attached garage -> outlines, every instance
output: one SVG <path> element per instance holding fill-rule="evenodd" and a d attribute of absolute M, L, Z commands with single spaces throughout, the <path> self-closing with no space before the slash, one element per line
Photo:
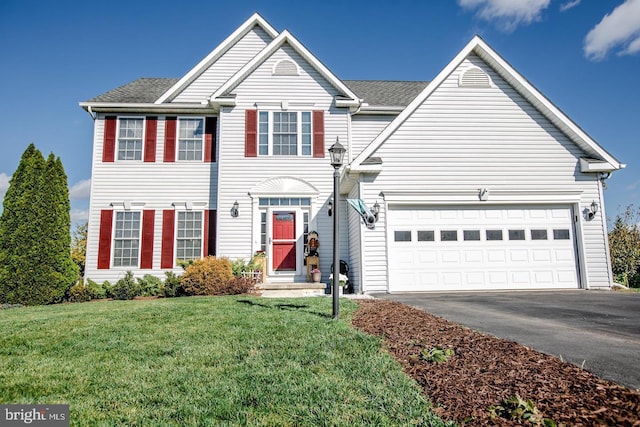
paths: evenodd
<path fill-rule="evenodd" d="M 388 226 L 389 292 L 518 289 L 574 289 L 580 287 L 573 210 L 570 205 L 542 206 L 447 207 L 390 205 L 388 212 Z"/>

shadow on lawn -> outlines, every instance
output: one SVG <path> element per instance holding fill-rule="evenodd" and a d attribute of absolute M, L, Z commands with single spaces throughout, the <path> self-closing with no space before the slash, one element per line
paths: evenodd
<path fill-rule="evenodd" d="M 304 304 L 279 303 L 273 304 L 269 304 L 261 302 L 251 300 L 247 299 L 241 299 L 236 302 L 252 306 L 259 306 L 264 308 L 285 310 L 294 311 L 301 311 L 321 317 L 326 318 L 331 318 L 332 316 L 328 313 L 323 313 L 311 310 L 309 310 L 309 306 Z"/>

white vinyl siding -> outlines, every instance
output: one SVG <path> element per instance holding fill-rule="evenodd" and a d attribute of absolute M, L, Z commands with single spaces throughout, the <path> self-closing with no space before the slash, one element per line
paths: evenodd
<path fill-rule="evenodd" d="M 607 288 L 610 283 L 606 246 L 606 229 L 601 212 L 589 222 L 579 213 L 595 199 L 602 206 L 599 188 L 600 184 L 595 175 L 579 173 L 578 162 L 586 154 L 570 140 L 478 57 L 470 55 L 380 147 L 374 154 L 383 158 L 383 170 L 370 182 L 365 182 L 365 196 L 396 192 L 406 192 L 408 201 L 420 194 L 432 195 L 443 202 L 457 197 L 460 204 L 477 202 L 479 188 L 488 188 L 490 192 L 488 203 L 495 203 L 496 198 L 511 203 L 548 200 L 551 196 L 561 199 L 563 194 L 570 192 L 578 194 L 579 209 L 576 210 L 578 250 L 584 256 L 580 263 L 583 286 L 593 288 Z M 490 88 L 458 87 L 459 72 L 473 65 L 480 68 L 489 75 L 494 86 Z M 367 285 L 379 290 L 378 278 L 388 274 L 384 265 L 366 260 Z M 366 233 L 365 248 L 372 248 L 373 234 Z M 573 201 L 570 196 L 566 196 L 566 202 Z"/>
<path fill-rule="evenodd" d="M 175 98 L 172 102 L 192 102 L 199 103 L 206 99 L 228 80 L 243 66 L 263 49 L 273 39 L 262 28 L 255 26 L 231 47 L 218 59 L 179 94 Z"/>

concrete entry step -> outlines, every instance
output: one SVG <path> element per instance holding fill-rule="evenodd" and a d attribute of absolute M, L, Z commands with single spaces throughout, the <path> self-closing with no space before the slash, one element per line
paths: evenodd
<path fill-rule="evenodd" d="M 318 296 L 326 295 L 327 289 L 327 285 L 323 283 L 289 282 L 291 283 L 261 283 L 257 285 L 257 289 L 262 297 L 273 298 L 286 298 L 295 297 Z"/>
<path fill-rule="evenodd" d="M 257 289 L 264 290 L 302 290 L 306 289 L 313 290 L 321 289 L 323 290 L 327 288 L 327 285 L 324 283 L 318 283 L 296 282 L 290 282 L 288 283 L 260 283 L 256 285 Z"/>

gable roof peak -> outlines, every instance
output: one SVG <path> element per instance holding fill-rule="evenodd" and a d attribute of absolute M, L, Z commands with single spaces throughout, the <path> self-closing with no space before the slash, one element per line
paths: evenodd
<path fill-rule="evenodd" d="M 174 97 L 205 70 L 241 39 L 246 34 L 256 26 L 262 28 L 272 39 L 276 38 L 279 34 L 259 13 L 256 12 L 248 19 L 186 74 L 174 85 L 155 101 L 155 104 L 161 104 Z"/>

